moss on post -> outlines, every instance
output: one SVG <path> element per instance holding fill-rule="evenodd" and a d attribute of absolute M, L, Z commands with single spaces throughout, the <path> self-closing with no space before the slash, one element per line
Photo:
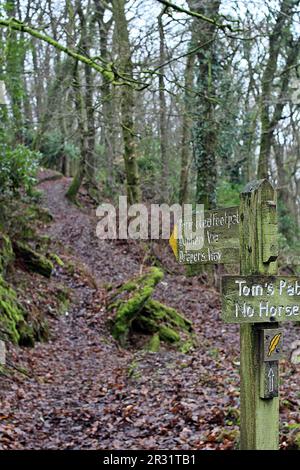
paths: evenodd
<path fill-rule="evenodd" d="M 266 400 L 260 399 L 260 376 L 261 368 L 259 336 L 258 325 L 244 324 L 240 326 L 241 368 L 241 450 L 273 450 L 278 449 L 279 421 L 279 401 L 278 397 Z M 266 180 L 259 180 L 248 184 L 241 196 L 240 211 L 241 222 L 240 227 L 240 275 L 251 275 L 255 274 L 272 275 L 277 274 L 277 254 L 276 250 L 277 232 L 276 219 L 268 217 L 265 210 L 269 207 L 271 213 L 276 203 L 276 192 L 270 183 Z M 279 326 L 275 322 L 274 327 Z"/>

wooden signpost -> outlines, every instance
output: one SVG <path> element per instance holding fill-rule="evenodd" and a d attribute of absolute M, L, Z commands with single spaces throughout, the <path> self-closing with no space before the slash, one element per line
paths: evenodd
<path fill-rule="evenodd" d="M 222 297 L 222 317 L 225 322 L 230 323 L 246 323 L 294 321 L 300 321 L 300 278 L 295 277 L 283 276 L 223 276 L 222 281 L 223 294 Z"/>
<path fill-rule="evenodd" d="M 185 248 L 184 238 L 176 248 L 179 262 L 187 264 L 193 263 L 212 264 L 212 260 L 206 254 L 212 249 L 219 253 L 213 263 L 235 263 L 240 260 L 240 276 L 222 276 L 222 318 L 226 323 L 240 323 L 240 367 L 241 385 L 240 404 L 241 408 L 240 429 L 240 449 L 259 450 L 278 450 L 279 432 L 279 371 L 278 362 L 281 356 L 283 333 L 277 324 L 284 321 L 300 321 L 300 278 L 292 276 L 277 276 L 278 241 L 277 222 L 277 207 L 276 192 L 268 180 L 259 180 L 248 184 L 241 194 L 240 207 L 228 210 L 227 214 L 236 214 L 236 223 L 226 229 L 226 225 L 214 229 L 218 236 L 213 242 L 209 241 L 208 233 L 211 227 L 205 229 L 205 243 L 201 251 L 205 256 L 192 257 Z M 205 218 L 212 217 L 212 213 L 225 216 L 224 209 L 205 212 Z M 239 227 L 239 236 L 236 232 Z"/>
<path fill-rule="evenodd" d="M 270 329 L 270 336 L 273 328 L 278 329 L 276 319 L 272 322 L 269 318 L 267 323 L 240 323 L 240 361 L 241 387 L 240 404 L 241 408 L 240 429 L 240 443 L 241 449 L 258 450 L 269 450 L 278 449 L 279 427 L 278 370 L 278 364 L 270 368 L 270 362 L 263 361 L 261 352 L 262 336 L 264 329 Z M 277 235 L 276 192 L 270 183 L 266 180 L 260 180 L 247 185 L 241 196 L 240 213 L 241 222 L 240 227 L 240 276 L 264 275 L 269 277 L 277 274 L 277 262 L 278 252 Z M 263 388 L 268 387 L 269 393 L 261 393 Z M 223 287 L 222 294 L 227 299 L 227 292 Z"/>
<path fill-rule="evenodd" d="M 176 235 L 178 230 L 176 226 L 170 239 L 170 244 L 180 264 L 236 264 L 239 257 L 239 207 L 232 207 L 230 208 L 213 210 L 204 212 L 204 218 L 199 220 L 204 229 L 203 247 L 199 250 L 195 250 L 189 249 L 189 240 L 185 238 L 177 239 Z M 185 221 L 182 223 L 194 223 L 194 221 Z"/>

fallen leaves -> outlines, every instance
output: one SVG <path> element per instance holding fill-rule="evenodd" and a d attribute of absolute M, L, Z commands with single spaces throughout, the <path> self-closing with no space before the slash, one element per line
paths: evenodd
<path fill-rule="evenodd" d="M 46 204 L 56 218 L 48 233 L 64 247 L 63 259 L 66 267 L 57 269 L 52 283 L 38 282 L 27 274 L 26 281 L 30 304 L 44 311 L 49 305 L 50 342 L 37 344 L 34 349 L 19 349 L 9 345 L 8 358 L 29 372 L 29 377 L 14 370 L 9 378 L 1 376 L 0 449 L 152 449 L 193 450 L 214 449 L 225 450 L 237 448 L 239 436 L 239 343 L 238 327 L 224 324 L 220 320 L 219 298 L 216 291 L 200 284 L 197 278 L 187 278 L 172 260 L 168 266 L 176 274 L 168 274 L 155 293 L 159 300 L 183 312 L 193 323 L 198 339 L 198 347 L 188 355 L 166 349 L 157 354 L 146 353 L 141 351 L 120 349 L 110 335 L 106 325 L 105 290 L 101 286 L 105 283 L 120 283 L 138 273 L 142 256 L 139 244 L 99 241 L 95 236 L 96 222 L 92 215 L 68 204 L 63 195 L 69 180 L 44 182 Z M 291 446 L 292 437 L 297 435 L 300 418 L 299 372 L 287 360 L 282 362 L 282 395 L 281 408 L 282 426 L 282 449 Z M 55 293 L 66 287 L 70 298 L 67 315 L 56 315 L 57 306 Z M 285 345 L 297 339 L 297 330 L 287 327 Z M 168 262 L 171 256 L 166 247 L 156 247 L 160 259 Z"/>

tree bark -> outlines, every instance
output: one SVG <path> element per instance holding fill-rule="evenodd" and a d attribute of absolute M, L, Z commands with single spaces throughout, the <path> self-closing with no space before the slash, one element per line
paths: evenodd
<path fill-rule="evenodd" d="M 86 134 L 85 136 L 86 140 L 85 173 L 87 190 L 93 199 L 98 200 L 99 198 L 98 189 L 96 181 L 96 169 L 97 171 L 95 153 L 95 123 L 93 97 L 93 79 L 91 67 L 87 64 L 84 65 L 85 85 L 85 92 L 84 97 L 85 101 L 86 123 Z M 81 42 L 80 47 L 85 56 L 89 56 L 91 44 L 91 31 L 89 31 L 90 26 L 87 22 L 87 17 L 84 13 L 82 8 L 81 1 L 77 1 L 76 8 L 80 20 L 81 38 Z"/>
<path fill-rule="evenodd" d="M 203 45 L 197 54 L 198 62 L 197 86 L 198 90 L 196 109 L 196 119 L 194 133 L 194 152 L 197 170 L 196 193 L 196 202 L 204 204 L 206 209 L 214 208 L 216 201 L 216 191 L 217 173 L 216 162 L 217 128 L 215 118 L 215 85 L 216 75 L 215 71 L 216 59 L 214 48 L 214 40 L 216 29 L 215 24 L 205 23 L 198 21 L 194 23 L 196 29 L 195 34 L 199 47 L 202 43 Z M 198 1 L 190 0 L 189 5 L 191 10 L 212 18 L 216 18 L 218 14 L 221 1 L 217 0 L 206 2 L 200 5 Z"/>
<path fill-rule="evenodd" d="M 168 182 L 169 170 L 168 166 L 167 143 L 167 108 L 165 92 L 165 68 L 163 65 L 166 60 L 165 47 L 165 38 L 163 22 L 163 15 L 165 10 L 164 6 L 161 12 L 158 17 L 159 41 L 159 48 L 160 52 L 159 54 L 160 60 L 159 79 L 158 77 L 159 85 L 159 118 L 160 140 L 161 166 L 162 171 L 161 174 L 161 181 L 162 195 L 165 203 L 168 201 Z"/>
<path fill-rule="evenodd" d="M 299 4 L 299 0 L 290 1 L 282 0 L 280 9 L 272 32 L 269 37 L 269 56 L 263 73 L 260 109 L 261 132 L 260 147 L 257 174 L 259 179 L 268 178 L 268 169 L 270 158 L 273 135 L 275 127 L 280 119 L 284 105 L 278 99 L 273 118 L 271 114 L 271 109 L 274 104 L 274 99 L 272 95 L 274 87 L 274 81 L 278 66 L 278 60 L 281 48 L 286 37 L 284 30 L 289 27 L 292 21 L 292 9 Z M 298 51 L 294 50 L 295 44 L 292 44 L 290 31 L 288 36 L 290 44 L 287 62 L 287 67 L 293 63 L 298 54 L 299 48 L 299 40 L 297 45 Z M 288 72 L 284 76 L 283 81 L 288 85 Z"/>
<path fill-rule="evenodd" d="M 117 133 L 117 129 L 116 116 L 114 112 L 115 91 L 107 77 L 103 76 L 102 78 L 101 91 L 102 113 L 101 141 L 104 151 L 104 161 L 106 162 L 107 168 L 106 193 L 110 195 L 115 184 L 113 163 L 116 157 L 116 142 L 118 138 Z M 112 24 L 112 18 L 106 22 L 104 20 L 106 9 L 105 4 L 99 0 L 94 0 L 96 11 L 96 20 L 98 24 L 100 39 L 100 53 L 103 60 L 109 62 L 108 37 Z"/>
<path fill-rule="evenodd" d="M 139 202 L 141 198 L 139 175 L 137 160 L 137 151 L 135 139 L 134 118 L 134 90 L 132 86 L 123 84 L 121 94 L 121 122 L 123 141 L 124 146 L 123 155 L 125 166 L 128 203 L 133 204 Z M 131 50 L 128 27 L 125 11 L 125 0 L 112 0 L 113 12 L 115 23 L 115 30 L 118 49 L 119 69 L 126 78 L 133 80 L 133 66 L 131 56 Z"/>
<path fill-rule="evenodd" d="M 184 107 L 183 114 L 182 129 L 181 152 L 181 165 L 180 180 L 179 199 L 179 203 L 182 204 L 187 203 L 188 197 L 188 184 L 190 160 L 190 152 L 191 132 L 192 126 L 191 109 L 191 105 L 193 81 L 193 75 L 195 60 L 195 54 L 191 54 L 188 55 L 186 64 L 185 73 Z"/>

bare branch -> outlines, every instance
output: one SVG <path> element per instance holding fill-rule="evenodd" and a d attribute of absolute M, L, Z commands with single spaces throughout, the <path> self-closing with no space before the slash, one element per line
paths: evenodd
<path fill-rule="evenodd" d="M 205 16 L 203 14 L 180 7 L 175 4 L 165 0 L 157 0 L 158 2 L 179 12 L 184 13 L 190 16 L 195 17 L 211 24 L 224 31 L 227 29 L 232 32 L 242 32 L 243 30 L 244 29 L 233 28 L 231 24 L 227 23 L 220 23 L 216 20 Z"/>

